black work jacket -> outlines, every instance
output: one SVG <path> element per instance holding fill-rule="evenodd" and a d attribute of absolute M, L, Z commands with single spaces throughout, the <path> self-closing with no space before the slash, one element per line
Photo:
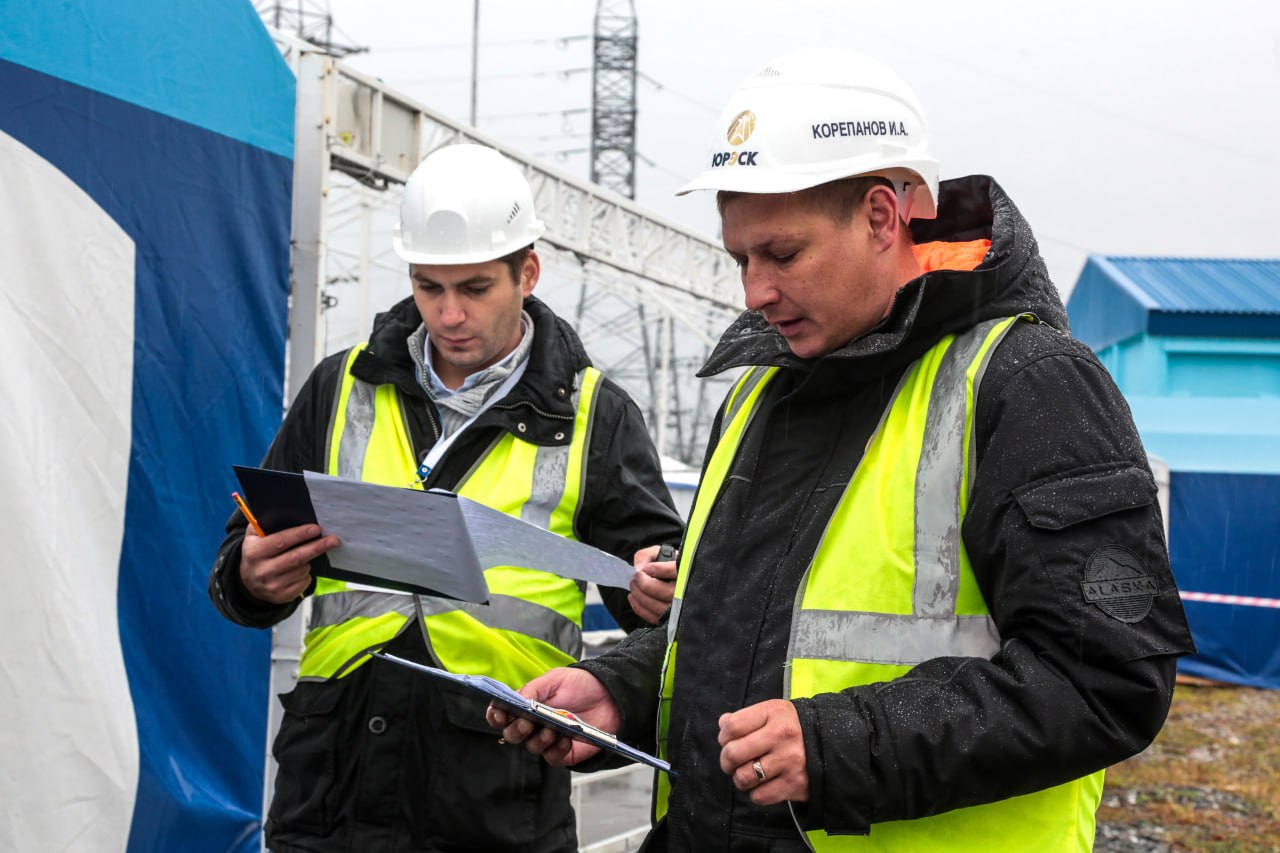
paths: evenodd
<path fill-rule="evenodd" d="M 942 183 L 939 220 L 912 222 L 915 242 L 993 240 L 976 270 L 928 272 L 902 287 L 883 322 L 824 358 L 800 360 L 754 311 L 746 313 L 727 331 L 703 371 L 704 375 L 749 365 L 780 365 L 701 534 L 683 599 L 668 752 L 681 777 L 674 783 L 667 817 L 651 836 L 648 851 L 786 851 L 807 849 L 786 806 L 756 807 L 719 768 L 718 716 L 782 695 L 787 642 L 800 579 L 904 369 L 943 336 L 995 317 L 1034 312 L 1041 323 L 1017 323 L 990 358 L 975 414 L 975 477 L 961 536 L 1003 643 L 995 658 L 943 658 L 927 661 L 896 680 L 795 700 L 806 747 L 810 799 L 794 808 L 802 826 L 835 834 L 865 834 L 872 823 L 915 818 L 1028 793 L 1080 777 L 1144 749 L 1163 723 L 1172 694 L 1176 657 L 1193 649 L 1169 566 L 1154 481 L 1126 403 L 1093 352 L 1069 335 L 1066 316 L 1025 220 L 994 180 L 978 176 Z M 579 664 L 603 680 L 624 711 L 623 737 L 651 747 L 666 625 L 629 637 L 613 654 Z M 1127 549 L 1160 587 L 1146 616 L 1130 623 L 1088 600 L 1083 587 L 1093 556 L 1110 545 Z M 851 554 L 849 583 L 857 583 L 856 561 Z"/>
<path fill-rule="evenodd" d="M 286 713 L 272 751 L 279 765 L 266 840 L 275 850 L 362 851 L 575 851 L 576 837 L 567 770 L 550 767 L 518 748 L 502 748 L 484 720 L 484 703 L 449 692 L 410 670 L 374 659 L 340 680 L 302 683 L 281 698 Z M 659 460 L 636 404 L 606 376 L 596 388 L 596 413 L 587 453 L 587 478 L 574 529 L 579 540 L 629 561 L 640 547 L 678 541 L 683 529 L 663 479 Z M 519 383 L 461 434 L 432 471 L 425 485 L 453 490 L 503 431 L 540 446 L 569 443 L 575 414 L 571 393 L 576 373 L 590 363 L 575 331 L 532 296 L 523 305 L 535 324 L 529 363 Z M 422 322 L 411 297 L 377 318 L 368 345 L 351 367 L 356 377 L 375 384 L 393 383 L 400 393 L 416 458 L 422 458 L 441 434 L 438 410 L 416 380 L 406 341 Z M 261 466 L 278 470 L 324 472 L 331 410 L 348 352 L 328 356 L 314 370 L 289 411 Z M 232 516 L 210 578 L 210 597 L 224 616 L 242 625 L 267 628 L 286 618 L 297 605 L 272 605 L 250 598 L 239 578 L 240 550 L 246 522 L 238 512 Z M 434 665 L 419 630 L 405 630 L 385 650 Z M 627 604 L 626 590 L 601 589 L 601 598 L 620 624 L 630 630 L 643 624 Z"/>

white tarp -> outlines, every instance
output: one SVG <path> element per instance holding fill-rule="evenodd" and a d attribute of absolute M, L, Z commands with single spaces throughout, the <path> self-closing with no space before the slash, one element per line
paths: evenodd
<path fill-rule="evenodd" d="M 117 580 L 122 542 L 131 440 L 134 316 L 134 244 L 81 188 L 13 138 L 0 131 L 0 362 L 8 366 L 0 374 L 0 513 L 3 520 L 5 557 L 0 562 L 0 624 L 0 673 L 4 682 L 0 700 L 0 795 L 7 825 L 1 834 L 18 850 L 124 850 L 129 834 L 139 773 L 138 738 L 117 621 Z"/>

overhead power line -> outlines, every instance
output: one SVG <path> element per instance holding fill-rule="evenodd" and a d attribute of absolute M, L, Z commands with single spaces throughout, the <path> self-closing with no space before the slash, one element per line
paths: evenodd
<path fill-rule="evenodd" d="M 561 37 L 521 40 L 481 41 L 479 45 L 484 48 L 495 47 L 511 47 L 553 44 L 560 48 L 568 47 L 570 43 L 587 40 L 592 37 L 588 34 Z M 470 50 L 472 46 L 471 42 L 451 42 L 447 43 L 428 43 L 374 48 L 372 51 L 380 54 L 427 51 L 432 50 Z"/>
<path fill-rule="evenodd" d="M 720 111 L 719 108 L 713 107 L 689 95 L 667 85 L 642 71 L 637 71 L 637 76 L 646 82 L 655 87 L 656 90 L 674 95 L 714 115 L 718 115 Z"/>
<path fill-rule="evenodd" d="M 661 172 L 682 182 L 688 179 L 688 175 L 678 173 L 656 162 L 637 150 L 636 155 L 637 160 L 649 167 Z"/>
<path fill-rule="evenodd" d="M 486 74 L 481 76 L 480 80 L 517 79 L 548 77 L 556 77 L 567 80 L 575 75 L 587 72 L 592 69 L 585 67 L 539 71 L 529 71 L 498 74 Z M 462 82 L 471 83 L 470 75 L 461 77 L 432 77 L 398 81 L 397 85 L 403 86 L 430 83 L 451 83 Z"/>
<path fill-rule="evenodd" d="M 588 107 L 576 107 L 556 110 L 545 110 L 532 112 L 498 113 L 482 116 L 486 121 L 560 117 L 590 112 Z"/>

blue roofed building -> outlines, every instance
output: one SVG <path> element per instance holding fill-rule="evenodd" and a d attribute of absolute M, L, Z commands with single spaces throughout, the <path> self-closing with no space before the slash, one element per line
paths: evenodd
<path fill-rule="evenodd" d="M 1280 259 L 1213 259 L 1092 256 L 1086 264 L 1067 304 L 1073 333 L 1097 352 L 1128 400 L 1148 452 L 1169 464 L 1168 527 L 1171 560 L 1199 653 L 1185 660 L 1180 670 L 1190 675 L 1280 689 Z"/>

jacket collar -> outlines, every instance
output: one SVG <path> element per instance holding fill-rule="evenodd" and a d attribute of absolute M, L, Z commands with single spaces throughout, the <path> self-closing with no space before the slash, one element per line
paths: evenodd
<path fill-rule="evenodd" d="M 1041 320 L 1063 330 L 1067 328 L 1066 313 L 1048 274 L 1029 226 L 1002 188 L 989 176 L 972 176 L 941 183 L 938 220 L 913 220 L 912 231 L 915 242 L 991 240 L 993 244 L 982 262 L 973 270 L 936 270 L 913 279 L 898 290 L 887 316 L 879 324 L 833 352 L 817 359 L 803 359 L 792 354 L 784 339 L 755 311 L 744 312 L 727 330 L 698 375 L 703 377 L 750 365 L 780 366 L 809 371 L 826 362 L 856 362 L 860 369 L 887 370 L 919 356 L 945 334 L 965 330 L 984 320 L 1026 312 L 1036 313 Z"/>
<path fill-rule="evenodd" d="M 532 296 L 525 299 L 523 307 L 534 323 L 534 336 L 528 365 L 519 383 L 508 396 L 491 407 L 477 424 L 497 421 L 514 431 L 518 423 L 526 424 L 520 437 L 544 445 L 565 443 L 572 431 L 565 429 L 566 420 L 571 423 L 576 413 L 571 399 L 576 373 L 591 363 L 575 331 L 541 301 Z M 424 400 L 428 398 L 415 378 L 413 361 L 406 341 L 421 324 L 421 318 L 411 296 L 376 317 L 368 345 L 352 366 L 353 376 L 373 384 L 394 384 L 401 393 Z"/>

